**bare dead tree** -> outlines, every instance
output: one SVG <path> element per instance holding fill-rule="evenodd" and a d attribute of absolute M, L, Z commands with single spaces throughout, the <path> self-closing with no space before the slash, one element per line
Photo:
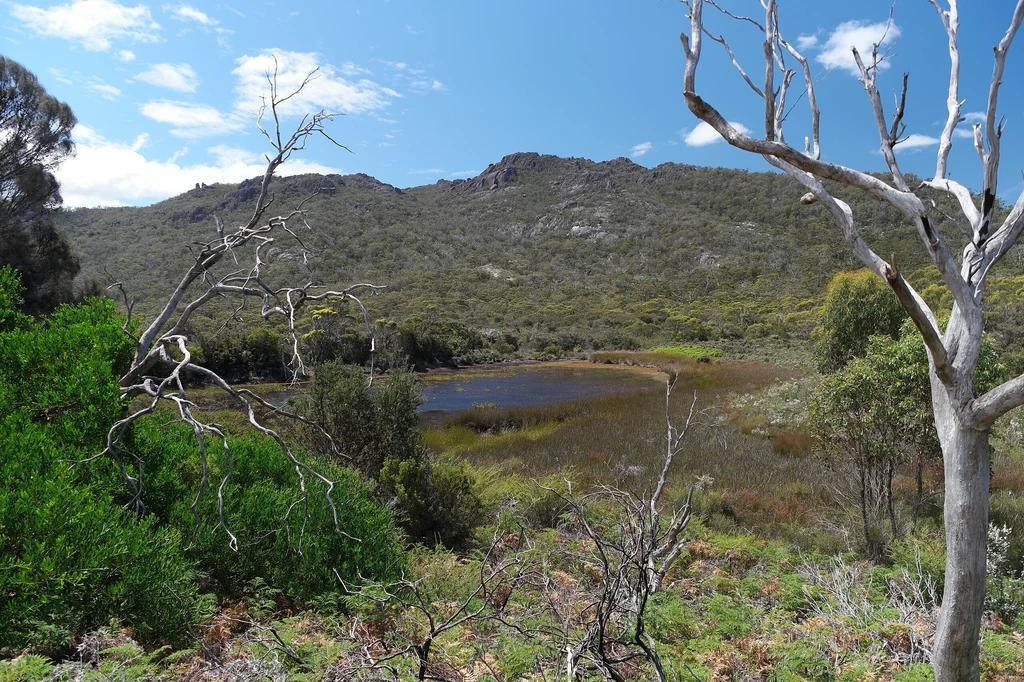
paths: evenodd
<path fill-rule="evenodd" d="M 565 639 L 565 668 L 568 681 L 576 678 L 582 666 L 596 669 L 614 682 L 625 682 L 619 666 L 637 659 L 647 659 L 660 682 L 667 682 L 668 678 L 653 638 L 646 629 L 646 614 L 650 598 L 661 590 L 665 579 L 687 544 L 682 534 L 691 518 L 694 487 L 690 488 L 682 507 L 666 507 L 664 498 L 673 461 L 698 415 L 696 393 L 682 427 L 673 424 L 669 405 L 676 378 L 666 384 L 666 449 L 654 490 L 638 493 L 604 485 L 588 495 L 564 494 L 552 488 L 541 486 L 561 498 L 591 544 L 590 559 L 600 576 L 598 587 L 588 611 L 593 614 L 582 634 L 575 642 Z M 591 520 L 591 507 L 610 504 L 617 510 L 610 524 L 599 524 Z"/>
<path fill-rule="evenodd" d="M 959 24 L 957 1 L 928 0 L 937 12 L 947 37 L 950 60 L 947 114 L 938 149 L 934 176 L 922 186 L 946 191 L 956 199 L 972 232 L 959 265 L 936 227 L 927 204 L 910 188 L 893 151 L 903 138 L 908 79 L 906 75 L 889 124 L 876 84 L 885 55 L 875 43 L 868 61 L 854 49 L 853 54 L 873 112 L 883 157 L 891 175 L 890 181 L 821 159 L 818 106 L 814 93 L 814 81 L 806 59 L 785 39 L 779 28 L 777 0 L 761 0 L 764 22 L 725 13 L 757 28 L 764 53 L 764 85 L 757 88 L 741 69 L 740 75 L 764 102 L 764 135 L 760 138 L 740 132 L 697 92 L 696 78 L 705 34 L 704 0 L 682 0 L 688 9 L 690 31 L 680 35 L 685 55 L 684 94 L 690 112 L 713 127 L 732 146 L 759 155 L 797 180 L 808 191 L 802 203 L 818 203 L 828 210 L 858 259 L 888 283 L 921 332 L 929 357 L 933 412 L 944 459 L 945 483 L 944 508 L 947 552 L 944 596 L 934 645 L 934 667 L 937 681 L 979 680 L 979 633 L 985 593 L 985 552 L 988 525 L 989 437 L 993 421 L 1024 402 L 1024 374 L 978 396 L 972 383 L 983 336 L 983 295 L 987 276 L 1018 240 L 1024 227 L 1024 193 L 1002 222 L 996 225 L 998 173 L 1004 120 L 998 118 L 998 99 L 1008 52 L 1024 17 L 1024 0 L 1017 2 L 1005 34 L 995 48 L 984 122 L 974 126 L 974 145 L 982 164 L 981 204 L 966 186 L 947 177 L 947 162 L 957 124 L 961 123 Z M 822 182 L 827 180 L 858 189 L 897 209 L 913 225 L 955 303 L 943 333 L 931 308 L 904 278 L 893 259 L 886 263 L 862 238 L 850 206 L 832 196 Z M 789 87 L 798 69 L 787 66 L 787 58 L 796 62 L 803 76 L 811 128 L 802 152 L 787 143 L 784 135 Z"/>
<path fill-rule="evenodd" d="M 399 672 L 393 663 L 399 659 L 414 657 L 417 680 L 443 680 L 436 662 L 431 659 L 435 642 L 447 632 L 468 624 L 489 621 L 503 622 L 504 611 L 514 593 L 524 582 L 530 570 L 528 563 L 523 560 L 521 550 L 525 549 L 526 539 L 523 532 L 504 534 L 500 525 L 482 559 L 474 589 L 459 601 L 440 603 L 429 598 L 422 586 L 423 579 L 411 580 L 404 578 L 389 584 L 364 580 L 358 587 L 349 585 L 335 572 L 341 586 L 347 594 L 373 602 L 384 608 L 398 607 L 417 622 L 410 628 L 391 628 L 388 642 L 378 641 L 376 654 L 370 646 L 364 646 L 364 654 L 358 665 L 347 671 L 349 675 L 369 671 L 387 671 L 399 679 Z"/>
<path fill-rule="evenodd" d="M 312 139 L 319 137 L 347 150 L 328 135 L 325 127 L 336 115 L 322 111 L 304 116 L 290 135 L 284 131 L 279 108 L 316 78 L 317 72 L 311 72 L 294 92 L 279 93 L 276 70 L 267 73 L 268 90 L 255 123 L 273 150 L 265 156 L 267 163 L 251 217 L 246 223 L 230 231 L 215 217 L 216 237 L 192 249 L 193 262 L 156 316 L 134 340 L 136 344 L 130 366 L 119 382 L 127 414 L 109 429 L 105 449 L 97 457 L 108 455 L 115 460 L 133 495 L 130 505 L 139 514 L 144 513 L 141 458 L 125 448 L 125 437 L 131 425 L 163 404 L 172 405 L 181 420 L 192 428 L 202 463 L 202 481 L 191 506 L 199 527 L 197 504 L 210 483 L 205 439 L 210 436 L 222 442 L 225 473 L 217 488 L 219 517 L 217 527 L 227 534 L 231 548 L 237 549 L 237 539 L 224 523 L 223 494 L 232 474 L 232 450 L 221 426 L 203 420 L 186 390 L 185 375 L 192 374 L 220 388 L 244 410 L 252 428 L 276 441 L 285 457 L 294 466 L 302 494 L 300 502 L 305 515 L 296 550 L 301 554 L 303 533 L 309 516 L 307 477 L 325 485 L 325 496 L 332 510 L 336 533 L 352 538 L 340 527 L 333 497 L 334 483 L 296 456 L 284 439 L 257 416 L 257 408 L 319 428 L 304 418 L 273 405 L 250 390 L 236 387 L 194 359 L 186 330 L 194 314 L 215 299 L 228 301 L 235 317 L 253 300 L 259 303 L 261 317 L 282 319 L 286 325 L 293 381 L 309 372 L 301 354 L 297 329 L 303 308 L 312 302 L 343 299 L 354 301 L 361 310 L 369 333 L 369 318 L 357 294 L 382 288 L 366 282 L 335 290 L 312 282 L 299 286 L 273 286 L 267 279 L 270 249 L 282 236 L 297 241 L 307 256 L 297 228 L 310 229 L 303 201 L 297 208 L 274 216 L 268 212 L 275 200 L 269 190 L 277 169 L 295 153 L 303 151 Z M 117 283 L 129 311 L 124 330 L 130 331 L 131 299 Z M 140 408 L 132 405 L 136 397 L 145 400 Z M 330 435 L 322 432 L 340 457 Z M 223 264 L 232 263 L 226 274 Z"/>

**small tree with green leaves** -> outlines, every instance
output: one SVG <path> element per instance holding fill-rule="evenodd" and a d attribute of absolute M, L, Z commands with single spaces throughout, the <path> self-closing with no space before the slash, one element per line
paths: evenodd
<path fill-rule="evenodd" d="M 851 272 L 847 271 L 836 273 L 827 287 L 821 318 L 813 333 L 814 351 L 820 372 L 831 373 L 837 371 L 854 358 L 864 356 L 867 352 L 869 337 L 881 334 L 898 340 L 903 322 L 907 316 L 906 312 L 888 287 L 870 270 L 863 269 Z"/>

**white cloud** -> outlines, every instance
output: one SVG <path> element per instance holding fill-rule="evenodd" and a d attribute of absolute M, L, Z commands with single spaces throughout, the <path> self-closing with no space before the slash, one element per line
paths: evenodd
<path fill-rule="evenodd" d="M 839 25 L 828 38 L 820 53 L 816 56 L 816 60 L 829 69 L 839 68 L 856 77 L 861 76 L 852 53 L 852 48 L 856 48 L 866 66 L 870 64 L 872 51 L 874 43 L 880 43 L 880 51 L 883 51 L 895 41 L 901 34 L 899 27 L 894 24 L 880 23 L 870 24 L 858 21 L 848 21 Z M 888 63 L 882 62 L 878 69 L 888 68 Z"/>
<path fill-rule="evenodd" d="M 177 150 L 172 154 L 167 163 L 174 163 L 180 158 L 188 154 L 189 148 L 186 146 Z"/>
<path fill-rule="evenodd" d="M 198 9 L 186 4 L 180 4 L 176 6 L 164 5 L 163 9 L 171 13 L 172 17 L 180 21 L 194 21 L 207 26 L 212 26 L 218 24 L 219 22 L 211 18 L 205 13 Z"/>
<path fill-rule="evenodd" d="M 301 92 L 290 99 L 279 108 L 279 113 L 286 116 L 302 115 L 312 111 L 323 109 L 333 113 L 353 114 L 370 112 L 387 108 L 393 99 L 401 97 L 399 93 L 368 79 L 350 80 L 343 77 L 343 71 L 329 64 L 323 64 L 320 55 L 274 49 L 262 51 L 255 55 L 245 55 L 237 60 L 238 66 L 233 72 L 237 79 L 235 90 L 239 109 L 249 112 L 257 112 L 261 105 L 260 95 L 268 91 L 267 74 L 276 72 L 279 96 L 297 91 L 305 78 L 319 66 L 319 70 Z"/>
<path fill-rule="evenodd" d="M 129 62 L 133 61 L 136 57 L 135 53 L 129 50 L 119 50 L 116 56 L 120 60 L 124 62 Z"/>
<path fill-rule="evenodd" d="M 895 147 L 894 151 L 898 153 L 905 151 L 918 151 L 922 148 L 939 144 L 939 138 L 915 133 L 908 136 Z"/>
<path fill-rule="evenodd" d="M 453 172 L 449 174 L 451 177 L 460 178 L 474 177 L 480 174 L 481 170 L 465 170 L 463 171 L 459 171 Z"/>
<path fill-rule="evenodd" d="M 715 129 L 711 125 L 703 121 L 692 130 L 688 131 L 680 131 L 683 136 L 683 141 L 688 145 L 694 147 L 700 147 L 710 145 L 723 139 Z M 730 121 L 728 124 L 742 134 L 749 134 L 751 131 L 741 123 Z"/>
<path fill-rule="evenodd" d="M 443 176 L 447 173 L 444 169 L 436 168 L 429 168 L 427 169 L 416 170 L 412 171 L 414 174 L 425 175 Z"/>
<path fill-rule="evenodd" d="M 65 70 L 51 67 L 47 70 L 55 77 L 57 81 L 65 85 L 71 86 L 75 84 L 68 74 Z"/>
<path fill-rule="evenodd" d="M 153 65 L 148 69 L 135 75 L 135 78 L 155 86 L 164 87 L 182 92 L 194 92 L 200 82 L 193 68 L 188 64 L 179 64 L 162 63 Z"/>
<path fill-rule="evenodd" d="M 342 74 L 347 76 L 364 75 L 372 75 L 372 72 L 368 69 L 357 65 L 350 61 L 342 65 L 339 70 Z"/>
<path fill-rule="evenodd" d="M 90 51 L 105 51 L 110 49 L 114 40 L 126 40 L 142 42 L 157 42 L 159 38 L 156 32 L 160 27 L 152 19 L 148 8 L 143 5 L 128 7 L 111 0 L 76 0 L 72 3 L 44 9 L 28 5 L 12 4 L 11 15 L 22 22 L 39 36 L 56 37 L 77 43 Z"/>
<path fill-rule="evenodd" d="M 88 84 L 89 88 L 96 91 L 107 100 L 115 100 L 121 95 L 121 90 L 114 86 L 100 82 L 92 82 Z"/>
<path fill-rule="evenodd" d="M 641 157 L 651 151 L 653 147 L 652 143 L 648 141 L 634 145 L 630 150 L 630 156 L 633 158 Z"/>
<path fill-rule="evenodd" d="M 213 147 L 208 150 L 214 158 L 213 162 L 179 166 L 176 156 L 166 162 L 147 158 L 142 152 L 146 137 L 141 136 L 131 144 L 122 144 L 106 140 L 88 126 L 78 125 L 73 133 L 78 146 L 75 157 L 68 159 L 57 172 L 65 207 L 110 206 L 158 201 L 191 189 L 197 182 L 212 183 L 222 182 L 233 183 L 262 174 L 266 167 L 258 154 L 223 146 Z M 278 169 L 279 176 L 307 173 L 339 173 L 338 169 L 303 160 L 290 160 Z"/>
<path fill-rule="evenodd" d="M 817 35 L 799 35 L 797 38 L 797 47 L 801 50 L 810 50 L 816 48 L 818 45 L 819 40 Z"/>
<path fill-rule="evenodd" d="M 412 68 L 408 63 L 400 61 L 396 62 L 384 60 L 378 60 L 382 63 L 399 72 L 407 72 L 413 76 L 420 76 L 426 73 L 425 69 Z M 400 75 L 412 79 L 410 76 L 406 76 L 402 73 L 398 74 Z"/>
<path fill-rule="evenodd" d="M 140 113 L 156 121 L 172 126 L 171 133 L 177 137 L 194 138 L 217 135 L 238 130 L 244 126 L 244 119 L 236 113 L 226 114 L 211 106 L 207 105 L 165 100 L 156 100 L 140 105 Z"/>
<path fill-rule="evenodd" d="M 974 139 L 974 124 L 980 124 L 984 125 L 987 117 L 985 112 L 967 112 L 962 114 L 963 122 L 968 125 L 956 128 L 953 133 L 955 137 L 965 139 Z"/>

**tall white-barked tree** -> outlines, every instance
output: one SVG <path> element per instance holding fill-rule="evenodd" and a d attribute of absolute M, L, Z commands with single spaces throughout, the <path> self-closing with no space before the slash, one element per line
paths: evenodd
<path fill-rule="evenodd" d="M 934 417 L 943 453 L 945 476 L 944 508 L 947 552 L 944 594 L 933 651 L 933 663 L 937 682 L 974 681 L 979 679 L 979 634 L 985 594 L 989 490 L 989 437 L 993 421 L 1024 402 L 1024 376 L 1016 377 L 978 397 L 972 383 L 982 342 L 984 289 L 987 276 L 1018 239 L 1024 226 L 1024 193 L 999 225 L 995 221 L 1001 138 L 1004 122 L 998 118 L 997 106 L 1008 51 L 1024 16 L 1024 0 L 1017 2 L 1006 31 L 995 50 L 984 121 L 974 126 L 974 145 L 981 160 L 983 175 L 980 197 L 947 176 L 947 164 L 956 126 L 964 121 L 961 110 L 957 1 L 928 0 L 937 12 L 948 41 L 950 64 L 946 119 L 939 143 L 934 176 L 921 185 L 945 191 L 956 198 L 972 233 L 959 264 L 935 226 L 927 206 L 902 173 L 894 152 L 904 135 L 903 119 L 907 94 L 907 75 L 890 120 L 886 116 L 875 81 L 885 56 L 876 44 L 869 56 L 852 49 L 880 137 L 880 148 L 891 175 L 890 181 L 821 159 L 819 131 L 820 114 L 808 61 L 779 31 L 777 0 L 761 0 L 765 20 L 735 15 L 711 0 L 706 3 L 730 18 L 756 26 L 763 37 L 763 83 L 756 83 L 741 66 L 725 39 L 706 30 L 704 20 L 705 0 L 682 0 L 689 10 L 690 31 L 681 35 L 685 55 L 684 96 L 691 112 L 714 128 L 730 145 L 764 157 L 771 164 L 789 174 L 808 190 L 803 203 L 820 203 L 830 212 L 856 256 L 888 283 L 921 332 L 929 354 Z M 863 241 L 850 206 L 830 194 L 823 183 L 824 179 L 866 191 L 899 211 L 911 222 L 955 302 L 944 333 L 932 309 L 903 277 L 894 262 L 886 262 Z M 764 102 L 764 136 L 759 138 L 741 132 L 698 94 L 696 78 L 705 36 L 722 45 L 744 81 Z M 802 76 L 811 129 L 801 151 L 787 143 L 784 132 L 790 86 L 797 75 Z"/>

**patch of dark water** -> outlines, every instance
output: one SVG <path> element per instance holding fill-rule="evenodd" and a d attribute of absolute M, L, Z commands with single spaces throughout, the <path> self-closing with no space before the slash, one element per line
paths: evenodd
<path fill-rule="evenodd" d="M 491 370 L 469 369 L 463 375 L 458 370 L 440 380 L 431 380 L 419 383 L 423 402 L 418 409 L 420 415 L 428 420 L 448 414 L 481 407 L 499 409 L 541 407 L 586 400 L 626 392 L 649 390 L 656 386 L 662 375 L 653 372 L 585 363 L 570 365 L 529 365 Z M 278 407 L 285 407 L 289 399 L 303 393 L 300 387 L 261 394 L 266 400 Z"/>
<path fill-rule="evenodd" d="M 538 366 L 530 365 L 492 373 L 474 371 L 464 379 L 457 376 L 443 381 L 433 381 L 422 383 L 422 396 L 425 402 L 419 406 L 420 415 L 427 417 L 482 407 L 501 409 L 549 406 L 572 401 L 582 401 L 613 394 L 651 389 L 657 385 L 653 379 L 657 374 L 593 365 L 565 366 Z"/>

